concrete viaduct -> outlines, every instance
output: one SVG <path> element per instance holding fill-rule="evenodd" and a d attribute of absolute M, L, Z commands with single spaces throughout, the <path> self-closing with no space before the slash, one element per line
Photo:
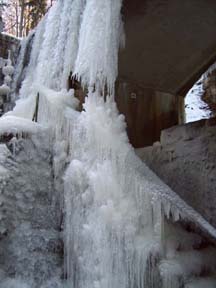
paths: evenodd
<path fill-rule="evenodd" d="M 199 78 L 216 60 L 216 0 L 124 0 L 122 14 L 125 25 L 126 43 L 125 48 L 120 51 L 119 60 L 119 77 L 117 85 L 117 94 L 116 98 L 120 111 L 125 114 L 128 127 L 129 138 L 135 147 L 140 147 L 151 144 L 159 138 L 161 130 L 179 123 L 183 122 L 183 110 L 184 97 L 188 91 Z"/>
<path fill-rule="evenodd" d="M 129 138 L 134 147 L 141 147 L 149 145 L 160 139 L 161 130 L 184 122 L 184 97 L 188 91 L 199 78 L 208 68 L 212 64 L 216 61 L 216 0 L 123 0 L 122 15 L 125 27 L 126 41 L 125 48 L 120 51 L 119 56 L 119 75 L 116 87 L 116 99 L 120 112 L 125 115 L 128 129 Z M 1 49 L 0 56 L 6 57 L 8 47 L 7 36 L 0 34 Z"/>

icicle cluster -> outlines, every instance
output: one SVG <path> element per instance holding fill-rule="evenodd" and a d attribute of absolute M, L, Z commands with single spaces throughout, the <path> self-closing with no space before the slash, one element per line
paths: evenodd
<path fill-rule="evenodd" d="M 6 61 L 6 65 L 3 65 L 2 70 L 2 72 L 4 76 L 4 84 L 0 86 L 0 96 L 7 96 L 10 92 L 10 85 L 12 80 L 12 76 L 14 72 L 14 67 L 12 66 L 12 62 L 10 58 L 10 50 L 9 52 L 8 59 Z"/>
<path fill-rule="evenodd" d="M 162 218 L 160 213 L 153 213 L 151 207 L 151 197 L 148 189 L 137 175 L 131 162 L 133 151 L 129 143 L 125 130 L 124 118 L 118 114 L 113 97 L 106 96 L 107 102 L 101 95 L 106 89 L 113 96 L 114 86 L 117 75 L 117 65 L 118 53 L 121 30 L 121 19 L 120 15 L 121 1 L 115 1 L 109 0 L 100 2 L 93 0 L 88 0 L 83 15 L 79 39 L 79 47 L 75 65 L 75 74 L 88 88 L 88 94 L 84 106 L 84 110 L 75 120 L 75 128 L 72 132 L 70 157 L 71 161 L 65 176 L 66 243 L 66 273 L 71 288 L 102 287 L 117 287 L 121 288 L 132 287 L 144 288 L 150 282 L 147 267 L 150 256 L 159 257 L 160 251 L 160 230 Z"/>
<path fill-rule="evenodd" d="M 137 287 L 144 288 L 149 279 L 146 274 L 147 262 L 151 254 L 156 257 L 159 253 L 160 233 L 157 227 L 161 227 L 160 213 L 153 215 L 150 202 L 150 195 L 148 187 L 135 172 L 131 159 L 132 148 L 128 144 L 122 117 L 118 115 L 114 103 L 105 103 L 97 93 L 89 93 L 85 106 L 85 110 L 77 120 L 76 129 L 73 134 L 73 149 L 71 153 L 72 160 L 66 173 L 65 180 L 66 232 L 67 274 L 73 287 Z"/>
<path fill-rule="evenodd" d="M 150 203 L 151 199 L 150 191 L 145 186 L 131 164 L 134 153 L 129 143 L 125 130 L 125 124 L 123 116 L 119 115 L 114 100 L 114 86 L 117 75 L 118 52 L 123 32 L 120 12 L 122 0 L 114 0 L 99 1 L 92 0 L 69 0 L 57 2 L 40 24 L 35 32 L 30 60 L 15 109 L 10 114 L 23 118 L 32 119 L 35 108 L 36 98 L 39 93 L 38 122 L 42 125 L 49 125 L 54 133 L 56 155 L 54 158 L 55 174 L 64 166 L 65 161 L 69 160 L 70 164 L 65 175 L 65 245 L 66 252 L 65 267 L 69 287 L 77 288 L 96 287 L 117 287 L 121 288 L 132 287 L 144 288 L 150 277 L 146 271 L 150 255 L 159 256 L 161 217 L 160 213 L 153 213 Z M 73 91 L 66 92 L 68 78 L 71 74 L 81 80 L 82 84 L 88 88 L 88 95 L 86 99 L 83 112 L 79 113 L 74 110 L 78 104 L 73 95 Z M 105 97 L 101 97 L 105 93 L 110 93 Z"/>

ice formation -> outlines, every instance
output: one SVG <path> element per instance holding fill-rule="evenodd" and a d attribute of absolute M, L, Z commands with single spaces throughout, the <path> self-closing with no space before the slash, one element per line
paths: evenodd
<path fill-rule="evenodd" d="M 14 68 L 10 59 L 10 51 L 9 54 L 7 61 L 5 61 L 6 63 L 6 65 L 2 65 L 2 72 L 5 77 L 4 78 L 4 85 L 3 83 L 0 87 L 0 96 L 7 96 L 10 92 L 10 84 L 12 80 L 12 78 L 11 78 L 14 72 Z"/>
<path fill-rule="evenodd" d="M 22 83 L 26 75 L 26 64 L 29 61 L 31 48 L 35 33 L 34 31 L 31 31 L 28 36 L 28 37 L 21 40 L 18 58 L 15 67 L 14 75 L 11 89 L 12 91 L 11 96 L 11 100 L 13 103 L 14 105 L 15 99 L 16 101 L 19 96 L 19 90 Z"/>
<path fill-rule="evenodd" d="M 124 38 L 121 16 L 122 0 L 59 0 L 51 9 L 22 47 L 15 77 L 16 81 L 21 77 L 25 50 L 31 40 L 32 46 L 29 63 L 24 72 L 24 77 L 15 108 L 0 119 L 0 134 L 4 135 L 8 133 L 14 136 L 25 134 L 34 140 L 28 145 L 45 149 L 49 147 L 48 155 L 52 150 L 53 185 L 59 194 L 59 199 L 63 195 L 64 226 L 65 268 L 66 288 L 145 288 L 149 287 L 180 288 L 187 275 L 187 267 L 197 267 L 189 271 L 195 277 L 203 263 L 201 257 L 194 252 L 193 256 L 199 263 L 187 263 L 187 257 L 177 253 L 179 245 L 178 239 L 169 236 L 166 250 L 164 246 L 165 216 L 171 217 L 176 221 L 183 217 L 197 222 L 215 238 L 216 231 L 190 208 L 152 173 L 137 157 L 128 141 L 123 115 L 119 115 L 114 99 L 114 86 L 118 69 L 118 50 Z M 0 287 L 23 287 L 61 287 L 60 273 L 56 270 L 57 263 L 49 274 L 51 278 L 42 283 L 32 277 L 32 271 L 26 269 L 24 275 L 17 273 L 17 280 L 3 279 Z M 31 248 L 30 240 L 39 237 L 38 232 L 30 229 L 28 225 L 19 225 L 11 242 L 18 250 L 12 249 L 12 255 L 17 262 L 24 263 L 16 242 L 22 234 Z M 68 91 L 68 79 L 71 75 L 80 81 L 88 92 L 82 112 L 77 111 L 78 101 L 75 97 L 73 89 Z M 43 191 L 50 180 L 51 174 L 44 161 L 41 170 L 35 155 L 37 178 L 41 175 L 46 176 L 43 182 Z M 184 235 L 183 251 L 192 250 L 197 240 L 194 236 Z M 48 266 L 47 257 L 43 257 L 44 248 L 40 246 L 39 254 L 41 263 Z M 42 241 L 47 244 L 50 236 L 42 229 Z M 22 243 L 21 252 L 29 257 L 29 251 Z M 34 267 L 36 259 L 31 259 L 29 267 Z M 214 266 L 212 258 L 206 267 Z M 5 70 L 6 75 L 11 71 L 8 66 Z M 26 180 L 30 177 L 26 166 Z M 39 213 L 44 213 L 39 202 Z M 37 136 L 46 140 L 36 141 Z M 18 149 L 22 140 L 18 138 Z M 173 236 L 180 232 L 173 231 Z M 39 249 L 36 242 L 34 249 Z M 44 172 L 46 167 L 50 173 Z M 205 255 L 211 255 L 208 250 Z M 56 272 L 56 278 L 52 276 Z"/>

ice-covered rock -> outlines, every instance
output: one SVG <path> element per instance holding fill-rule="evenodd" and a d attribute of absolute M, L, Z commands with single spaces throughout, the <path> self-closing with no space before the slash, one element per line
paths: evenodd
<path fill-rule="evenodd" d="M 0 95 L 8 95 L 10 91 L 10 87 L 6 84 L 4 84 L 0 86 Z"/>
<path fill-rule="evenodd" d="M 16 139 L 4 145 L 0 145 L 0 162 L 2 166 L 0 170 L 1 175 L 0 180 L 0 196 L 1 206 L 0 235 L 0 269 L 4 272 L 0 280 L 0 287 L 20 287 L 40 287 L 51 281 L 57 276 L 60 284 L 60 279 L 63 272 L 62 267 L 63 246 L 60 230 L 60 210 L 56 211 L 55 192 L 51 162 L 51 153 L 48 139 L 43 132 L 38 132 L 36 135 L 26 139 Z"/>
<path fill-rule="evenodd" d="M 13 116 L 5 116 L 0 118 L 0 135 L 9 134 L 16 135 L 20 135 L 24 134 L 29 135 L 35 134 L 40 131 L 42 131 L 46 129 L 45 127 L 34 122 L 30 120 L 24 118 Z"/>
<path fill-rule="evenodd" d="M 2 70 L 2 71 L 5 76 L 9 76 L 8 75 L 10 76 L 13 75 L 14 71 L 14 67 L 11 65 L 7 65 L 3 67 Z"/>

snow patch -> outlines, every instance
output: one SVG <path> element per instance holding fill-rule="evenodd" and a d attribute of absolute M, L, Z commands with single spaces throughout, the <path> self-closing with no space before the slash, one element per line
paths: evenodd
<path fill-rule="evenodd" d="M 16 135 L 29 134 L 34 134 L 44 130 L 44 127 L 36 123 L 24 118 L 13 116 L 5 116 L 0 118 L 0 135 L 5 135 L 9 134 Z"/>
<path fill-rule="evenodd" d="M 211 117 L 212 113 L 207 103 L 204 102 L 201 98 L 204 92 L 203 90 L 202 83 L 202 79 L 200 79 L 190 90 L 187 94 L 185 100 L 185 111 L 186 123 L 197 121 L 203 119 L 208 119 Z"/>

